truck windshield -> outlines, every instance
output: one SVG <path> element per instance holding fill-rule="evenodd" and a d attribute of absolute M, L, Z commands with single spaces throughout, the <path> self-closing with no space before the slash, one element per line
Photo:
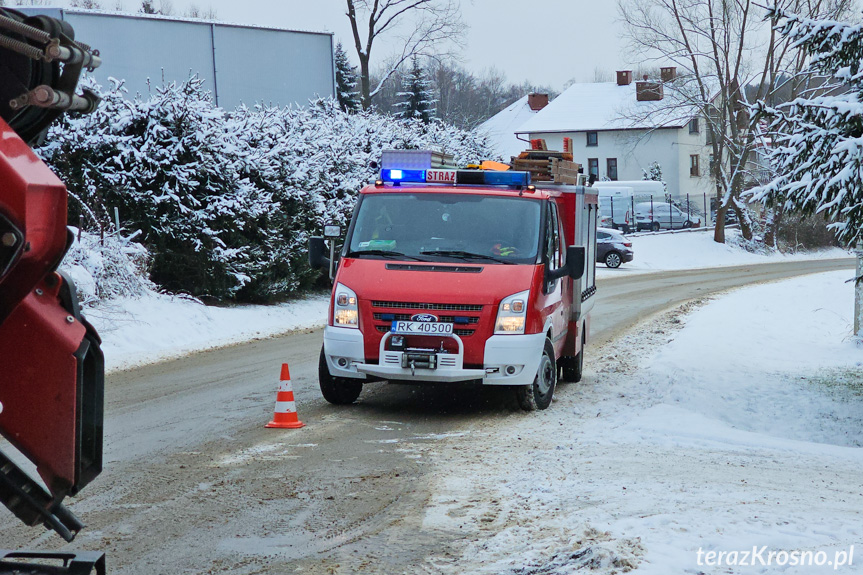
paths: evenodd
<path fill-rule="evenodd" d="M 539 244 L 541 203 L 533 199 L 461 194 L 433 193 L 407 194 L 372 194 L 363 197 L 356 218 L 347 253 L 348 257 L 360 257 L 436 261 L 469 261 L 479 263 L 502 264 L 535 263 Z"/>

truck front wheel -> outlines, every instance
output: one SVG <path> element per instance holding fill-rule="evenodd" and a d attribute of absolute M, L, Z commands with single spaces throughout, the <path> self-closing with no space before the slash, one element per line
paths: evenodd
<path fill-rule="evenodd" d="M 557 371 L 553 346 L 550 340 L 546 339 L 543 353 L 538 370 L 533 383 L 529 385 L 516 387 L 516 397 L 521 408 L 526 411 L 542 410 L 548 408 L 552 401 L 557 377 Z"/>
<path fill-rule="evenodd" d="M 325 400 L 332 404 L 339 405 L 351 404 L 358 398 L 362 390 L 363 385 L 361 381 L 347 378 L 335 377 L 330 374 L 327 364 L 323 348 L 322 347 L 319 363 L 319 382 L 321 391 Z"/>

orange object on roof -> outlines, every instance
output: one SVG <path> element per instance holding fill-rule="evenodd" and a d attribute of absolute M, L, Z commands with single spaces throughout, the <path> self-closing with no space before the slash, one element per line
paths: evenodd
<path fill-rule="evenodd" d="M 481 168 L 484 170 L 502 171 L 506 171 L 511 169 L 511 165 L 493 161 L 483 161 L 481 164 Z"/>

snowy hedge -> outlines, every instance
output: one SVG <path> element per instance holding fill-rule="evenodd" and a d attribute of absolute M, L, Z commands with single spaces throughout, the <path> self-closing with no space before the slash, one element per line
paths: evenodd
<path fill-rule="evenodd" d="M 85 227 L 111 229 L 114 207 L 118 207 L 124 229 L 143 231 L 139 239 L 152 253 L 151 279 L 164 289 L 206 297 L 244 301 L 268 301 L 293 295 L 312 285 L 319 276 L 306 265 L 308 236 L 319 234 L 325 221 L 347 222 L 358 190 L 376 176 L 370 162 L 379 159 L 383 149 L 437 148 L 453 154 L 461 164 L 494 156 L 485 138 L 439 123 L 406 122 L 373 113 L 345 114 L 334 100 L 320 100 L 298 109 L 259 107 L 228 111 L 215 107 L 198 78 L 160 88 L 149 98 L 128 99 L 119 83 L 103 93 L 104 103 L 93 115 L 66 119 L 55 126 L 39 152 L 66 183 L 70 191 L 70 222 L 83 213 Z"/>

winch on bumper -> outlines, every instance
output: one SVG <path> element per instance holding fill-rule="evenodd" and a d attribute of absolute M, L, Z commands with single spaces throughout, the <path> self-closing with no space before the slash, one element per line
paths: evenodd
<path fill-rule="evenodd" d="M 532 383 L 537 372 L 545 343 L 545 334 L 511 335 L 495 335 L 486 339 L 482 369 L 464 368 L 464 347 L 461 338 L 457 334 L 442 336 L 454 339 L 458 346 L 458 353 L 448 353 L 433 349 L 409 347 L 402 351 L 387 349 L 387 343 L 394 334 L 387 332 L 381 339 L 378 364 L 366 363 L 364 355 L 364 338 L 360 330 L 327 326 L 324 332 L 324 353 L 329 371 L 333 376 L 360 379 L 372 376 L 384 379 L 432 382 L 452 382 L 478 380 L 487 385 L 528 385 Z"/>

